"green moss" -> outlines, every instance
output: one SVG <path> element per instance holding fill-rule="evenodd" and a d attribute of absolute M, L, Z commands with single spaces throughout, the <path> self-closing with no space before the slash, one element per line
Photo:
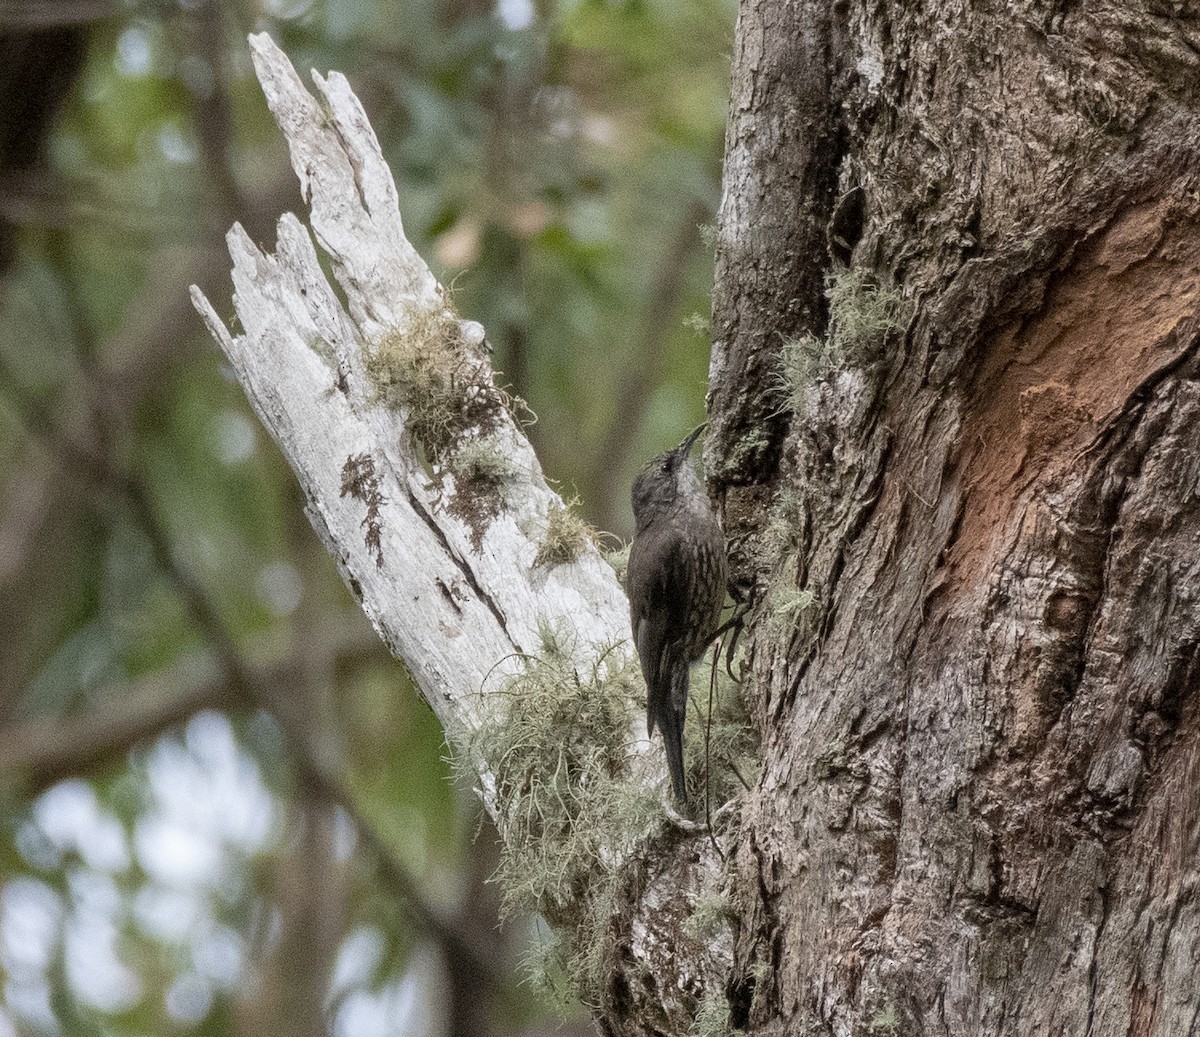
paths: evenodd
<path fill-rule="evenodd" d="M 901 1021 L 894 1006 L 889 1005 L 881 1011 L 876 1013 L 867 1024 L 868 1033 L 882 1037 L 897 1037 L 901 1030 Z"/>
<path fill-rule="evenodd" d="M 613 569 L 622 588 L 626 588 L 627 575 L 629 555 L 632 544 L 628 543 L 614 550 L 604 552 L 604 558 Z"/>
<path fill-rule="evenodd" d="M 580 999 L 578 984 L 564 966 L 571 956 L 560 937 L 540 919 L 537 924 L 535 937 L 518 962 L 518 968 L 539 1000 L 549 1009 L 567 1018 L 578 1010 Z"/>
<path fill-rule="evenodd" d="M 684 923 L 684 931 L 696 941 L 707 942 L 719 935 L 727 926 L 733 916 L 733 910 L 728 898 L 718 891 L 705 889 L 696 899 L 692 912 Z"/>
<path fill-rule="evenodd" d="M 455 492 L 445 503 L 448 510 L 468 525 L 475 548 L 480 549 L 487 529 L 504 505 L 507 486 L 520 475 L 504 446 L 495 435 L 508 418 L 522 425 L 523 403 L 495 386 L 489 366 L 462 337 L 462 323 L 448 303 L 424 313 L 411 316 L 404 328 L 393 328 L 364 350 L 364 366 L 376 402 L 402 412 L 415 453 L 435 482 L 446 472 L 456 475 Z"/>
<path fill-rule="evenodd" d="M 376 400 L 393 409 L 409 409 L 413 433 L 422 440 L 443 441 L 457 409 L 453 385 L 457 361 L 452 343 L 457 334 L 456 323 L 449 311 L 422 315 L 405 331 L 391 330 L 365 352 L 365 370 L 374 387 Z"/>
<path fill-rule="evenodd" d="M 692 671 L 689 707 L 685 722 L 684 747 L 684 766 L 689 788 L 698 790 L 698 801 L 703 802 L 706 777 L 708 802 L 713 811 L 754 783 L 757 775 L 759 747 L 743 694 L 747 686 L 731 680 L 720 662 L 716 668 L 711 721 L 708 716 L 709 691 L 714 672 L 710 652 Z"/>
<path fill-rule="evenodd" d="M 810 333 L 784 342 L 779 355 L 779 386 L 786 408 L 798 414 L 804 413 L 806 390 L 820 377 L 829 377 L 838 369 L 844 367 L 869 368 L 880 360 L 889 336 L 903 329 L 908 317 L 909 307 L 898 290 L 880 286 L 856 269 L 829 276 L 826 287 L 830 316 L 827 335 L 823 338 Z"/>
<path fill-rule="evenodd" d="M 771 610 L 770 620 L 773 636 L 779 637 L 801 627 L 805 613 L 815 603 L 816 597 L 812 589 L 775 585 L 769 598 Z"/>
<path fill-rule="evenodd" d="M 510 453 L 505 450 L 495 435 L 468 439 L 456 447 L 447 459 L 448 466 L 455 475 L 470 482 L 487 484 L 500 490 L 515 479 L 519 473 Z"/>
<path fill-rule="evenodd" d="M 762 564 L 769 566 L 773 574 L 765 602 L 765 616 L 771 638 L 780 640 L 809 625 L 818 596 L 813 589 L 803 584 L 800 568 L 802 528 L 807 519 L 805 496 L 793 486 L 787 485 L 779 490 L 774 500 L 760 549 Z"/>
<path fill-rule="evenodd" d="M 888 336 L 902 329 L 907 320 L 908 307 L 898 290 L 877 285 L 860 271 L 852 270 L 828 278 L 827 288 L 830 310 L 829 340 L 833 351 L 852 366 L 865 366 L 879 359 Z"/>
<path fill-rule="evenodd" d="M 493 722 L 475 737 L 469 758 L 481 758 L 495 779 L 504 844 L 494 880 L 501 886 L 503 915 L 519 910 L 535 912 L 550 922 L 560 938 L 542 941 L 527 963 L 533 981 L 553 1000 L 565 997 L 597 1004 L 612 969 L 610 924 L 620 914 L 626 883 L 637 877 L 627 863 L 653 853 L 646 844 L 675 833 L 664 825 L 663 790 L 629 773 L 629 739 L 645 702 L 645 689 L 637 665 L 625 652 L 609 651 L 584 669 L 576 665 L 564 636 L 547 628 L 541 631 L 541 646 L 497 695 L 503 704 Z M 714 809 L 755 775 L 754 746 L 737 686 L 726 678 L 719 682 L 710 739 L 711 797 Z M 700 715 L 707 699 L 707 669 L 699 666 L 692 696 L 698 707 L 690 710 L 685 757 L 695 788 L 703 787 L 704 725 Z M 714 925 L 730 908 L 716 895 L 701 898 L 694 913 L 696 926 Z"/>
<path fill-rule="evenodd" d="M 723 993 L 718 990 L 706 994 L 700 1003 L 696 1015 L 686 1037 L 730 1037 L 743 1032 L 731 1030 L 729 1018 L 729 1005 Z"/>
<path fill-rule="evenodd" d="M 766 568 L 783 570 L 779 563 L 781 556 L 796 553 L 800 548 L 799 533 L 804 516 L 805 498 L 791 483 L 784 483 L 777 491 L 771 506 L 760 549 L 761 564 Z"/>
<path fill-rule="evenodd" d="M 742 471 L 747 467 L 754 468 L 753 458 L 758 458 L 773 448 L 773 438 L 765 427 L 757 425 L 736 438 L 731 446 L 729 455 L 724 464 L 726 469 L 732 471 Z"/>

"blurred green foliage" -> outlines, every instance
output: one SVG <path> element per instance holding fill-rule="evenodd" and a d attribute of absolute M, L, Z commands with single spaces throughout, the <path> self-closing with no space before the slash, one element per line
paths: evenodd
<path fill-rule="evenodd" d="M 0 180 L 0 225 L 15 243 L 0 282 L 0 744 L 0 902 L 0 1034 L 164 1034 L 470 1032 L 469 1001 L 489 1010 L 491 1033 L 520 1032 L 541 1010 L 502 976 L 502 997 L 483 996 L 441 959 L 341 807 L 367 819 L 431 904 L 465 931 L 481 928 L 501 971 L 519 956 L 522 925 L 497 942 L 487 837 L 473 848 L 474 797 L 452 785 L 439 727 L 358 613 L 302 514 L 302 497 L 188 304 L 187 285 L 197 282 L 214 301 L 229 297 L 223 234 L 236 219 L 269 248 L 280 211 L 303 211 L 283 145 L 251 72 L 244 34 L 268 29 L 301 69 L 342 70 L 364 102 L 396 177 L 408 233 L 455 294 L 460 313 L 485 323 L 505 382 L 538 414 L 532 433 L 548 474 L 580 495 L 582 512 L 600 527 L 628 534 L 627 488 L 641 460 L 674 443 L 702 417 L 709 344 L 685 319 L 707 313 L 712 264 L 703 233 L 718 204 L 733 0 L 522 2 L 355 0 L 245 2 L 126 0 L 108 8 L 82 1 L 61 8 L 69 29 L 86 37 L 86 54 L 36 168 Z M 223 688 L 231 652 L 288 704 L 292 727 Z M 349 802 L 336 806 L 296 760 L 295 724 L 316 760 L 343 779 Z M 143 700 L 183 706 L 115 736 L 106 728 Z M 0 44 L 29 28 L 0 10 Z M 29 730 L 53 733 L 40 757 Z"/>

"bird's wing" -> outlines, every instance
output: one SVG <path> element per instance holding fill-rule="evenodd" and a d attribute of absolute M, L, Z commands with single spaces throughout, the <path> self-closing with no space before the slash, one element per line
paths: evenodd
<path fill-rule="evenodd" d="M 688 619 L 686 603 L 692 590 L 695 573 L 682 538 L 665 532 L 661 535 L 636 538 L 631 549 L 628 573 L 632 631 L 641 666 L 648 688 L 648 730 L 651 735 L 657 722 L 661 726 L 660 711 L 671 706 L 672 673 L 682 661 L 673 647 L 682 639 Z"/>

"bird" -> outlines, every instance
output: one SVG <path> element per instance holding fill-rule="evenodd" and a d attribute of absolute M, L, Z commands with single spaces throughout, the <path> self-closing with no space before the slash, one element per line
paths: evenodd
<path fill-rule="evenodd" d="M 678 446 L 652 459 L 633 481 L 632 496 L 635 532 L 628 560 L 627 579 L 633 640 L 647 687 L 647 733 L 652 736 L 656 727 L 661 731 L 674 795 L 681 808 L 687 809 L 687 795 L 682 756 L 683 732 L 691 665 L 701 657 L 717 632 L 726 589 L 727 565 L 723 533 L 703 486 L 688 458 L 691 448 L 707 425 L 701 424 Z"/>

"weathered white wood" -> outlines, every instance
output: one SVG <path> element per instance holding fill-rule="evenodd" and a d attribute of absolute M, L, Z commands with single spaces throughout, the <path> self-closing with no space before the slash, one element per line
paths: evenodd
<path fill-rule="evenodd" d="M 507 411 L 485 433 L 517 474 L 505 482 L 502 504 L 491 520 L 469 524 L 453 509 L 464 500 L 453 474 L 418 457 L 406 428 L 407 415 L 380 402 L 367 372 L 367 357 L 384 338 L 428 333 L 430 319 L 455 320 L 468 384 L 490 385 L 482 326 L 453 316 L 442 288 L 404 235 L 394 183 L 361 106 L 340 74 L 312 75 L 322 102 L 309 95 L 283 53 L 264 35 L 250 37 L 254 64 L 272 111 L 287 138 L 293 165 L 311 209 L 311 232 L 328 258 L 342 295 L 325 278 L 310 231 L 291 213 L 279 219 L 275 253 L 264 253 L 237 224 L 227 234 L 240 334 L 233 334 L 194 285 L 192 301 L 228 357 L 259 417 L 283 450 L 305 490 L 309 517 L 389 649 L 403 661 L 454 743 L 470 747 L 469 735 L 491 719 L 506 680 L 539 651 L 547 628 L 585 674 L 594 666 L 636 666 L 628 636 L 628 605 L 611 568 L 591 544 L 570 564 L 535 563 L 558 497 L 548 486 L 530 445 Z M 717 885 L 719 869 L 708 838 L 695 830 L 637 861 L 640 891 L 608 938 L 621 940 L 635 961 L 670 964 L 677 974 L 663 982 L 657 1014 L 684 1021 L 703 992 L 721 990 L 733 949 L 727 935 L 698 944 L 680 929 L 699 891 Z M 666 783 L 662 751 L 645 738 L 643 722 L 631 702 L 629 743 L 635 779 Z M 485 806 L 505 829 L 492 775 L 475 759 Z M 614 861 L 630 852 L 623 846 L 601 851 Z M 347 493 L 347 472 L 359 475 L 357 491 Z"/>
<path fill-rule="evenodd" d="M 533 564 L 558 496 L 548 487 L 529 443 L 507 414 L 492 432 L 518 474 L 482 536 L 449 510 L 457 490 L 451 473 L 436 471 L 433 479 L 413 451 L 403 415 L 376 401 L 364 370 L 364 349 L 389 334 L 405 334 L 434 312 L 448 311 L 443 289 L 404 235 L 395 186 L 361 106 L 341 74 L 312 75 L 323 104 L 309 95 L 285 55 L 263 34 L 250 37 L 254 63 L 271 109 L 288 140 L 292 163 L 311 207 L 311 226 L 347 301 L 345 308 L 322 272 L 309 232 L 291 213 L 280 218 L 275 254 L 264 254 L 236 224 L 227 237 L 241 334 L 232 334 L 196 287 L 192 299 L 232 364 L 255 409 L 295 470 L 307 495 L 309 515 L 382 638 L 407 667 L 451 737 L 478 727 L 488 714 L 488 698 L 520 664 L 521 653 L 537 652 L 540 627 L 558 629 L 584 666 L 615 644 L 620 661 L 629 659 L 627 603 L 610 567 L 590 544 L 574 563 L 552 566 Z M 346 465 L 369 458 L 379 496 L 374 516 L 379 546 L 367 542 L 368 506 L 359 496 L 344 492 Z M 482 327 L 464 320 L 459 332 L 485 366 Z"/>

